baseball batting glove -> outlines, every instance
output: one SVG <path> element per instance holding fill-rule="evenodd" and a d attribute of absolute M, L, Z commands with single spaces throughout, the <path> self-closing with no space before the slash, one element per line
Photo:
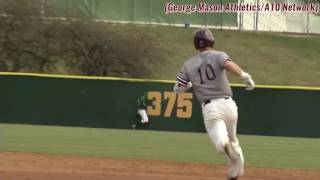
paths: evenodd
<path fill-rule="evenodd" d="M 251 76 L 247 73 L 243 71 L 242 71 L 240 75 L 241 79 L 242 79 L 246 86 L 245 90 L 246 89 L 248 91 L 253 90 L 255 85 L 255 84 Z"/>

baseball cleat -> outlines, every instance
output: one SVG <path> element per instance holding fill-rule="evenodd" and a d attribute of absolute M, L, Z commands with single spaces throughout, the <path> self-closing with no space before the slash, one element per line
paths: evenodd
<path fill-rule="evenodd" d="M 228 180 L 238 180 L 238 177 L 229 177 Z"/>

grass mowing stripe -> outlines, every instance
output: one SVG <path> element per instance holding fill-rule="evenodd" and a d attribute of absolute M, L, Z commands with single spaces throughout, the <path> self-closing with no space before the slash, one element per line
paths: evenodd
<path fill-rule="evenodd" d="M 174 160 L 181 161 L 205 161 L 208 157 L 212 156 L 211 144 L 204 134 L 199 135 L 205 138 L 199 138 L 199 136 L 195 136 L 191 133 L 168 133 L 148 131 L 117 130 L 109 129 L 77 128 L 44 126 L 16 125 L 0 124 L 0 131 L 2 131 L 4 139 L 1 144 L 0 149 L 3 150 L 17 151 L 38 152 L 52 153 L 75 154 L 95 156 L 111 156 L 137 158 L 152 159 Z M 211 162 L 223 162 L 223 159 L 219 155 L 218 158 L 213 158 Z M 191 150 L 198 144 L 197 148 L 198 152 Z"/>
<path fill-rule="evenodd" d="M 276 137 L 254 136 L 242 136 L 241 140 L 245 153 L 248 160 L 258 166 L 284 167 L 290 167 L 313 168 L 320 169 L 320 162 L 319 164 L 320 157 L 317 155 L 320 150 L 320 143 L 319 139 L 298 138 Z"/>
<path fill-rule="evenodd" d="M 206 134 L 202 133 L 191 133 L 130 130 L 101 129 L 91 128 L 80 128 L 49 126 L 21 125 L 5 124 L 0 124 L 0 150 L 11 151 L 36 152 L 62 154 L 74 154 L 90 156 L 106 156 L 135 158 L 150 159 L 169 160 L 189 162 L 217 163 L 219 164 L 224 163 L 224 157 L 214 151 L 213 147 Z M 320 157 L 318 154 L 320 151 L 320 139 L 295 138 L 256 136 L 240 135 L 239 137 L 245 154 L 247 165 L 255 166 L 272 167 L 300 168 L 311 169 L 320 169 Z"/>

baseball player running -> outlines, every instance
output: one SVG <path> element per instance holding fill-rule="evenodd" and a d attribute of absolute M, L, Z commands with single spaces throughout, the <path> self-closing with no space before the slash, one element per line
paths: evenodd
<path fill-rule="evenodd" d="M 205 127 L 208 134 L 217 151 L 225 154 L 229 162 L 228 179 L 231 180 L 235 180 L 244 174 L 244 157 L 238 140 L 236 136 L 237 120 L 238 116 L 236 103 L 232 100 L 232 92 L 226 74 L 226 70 L 240 77 L 246 85 L 246 90 L 253 90 L 255 85 L 250 75 L 242 70 L 237 64 L 233 62 L 229 56 L 224 52 L 214 50 L 213 48 L 215 41 L 210 29 L 203 28 L 196 31 L 194 35 L 194 46 L 200 52 L 188 60 L 187 60 L 182 67 L 180 72 L 177 75 L 177 80 L 173 90 L 176 92 L 184 92 L 192 87 L 197 98 L 201 104 Z"/>

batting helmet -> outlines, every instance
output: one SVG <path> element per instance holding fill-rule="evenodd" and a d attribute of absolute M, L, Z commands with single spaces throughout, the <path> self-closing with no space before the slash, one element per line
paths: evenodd
<path fill-rule="evenodd" d="M 213 47 L 214 45 L 214 38 L 210 30 L 206 28 L 202 28 L 198 30 L 194 33 L 194 45 L 196 49 L 199 49 L 207 47 Z"/>

